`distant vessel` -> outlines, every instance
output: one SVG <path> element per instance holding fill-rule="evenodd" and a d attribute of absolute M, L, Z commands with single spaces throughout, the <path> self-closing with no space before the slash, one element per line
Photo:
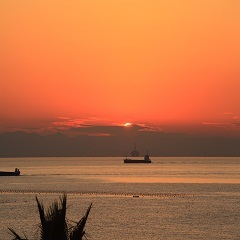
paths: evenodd
<path fill-rule="evenodd" d="M 134 148 L 134 149 L 131 153 L 131 157 L 139 157 L 139 153 L 136 148 L 136 142 Z"/>
<path fill-rule="evenodd" d="M 144 159 L 134 159 L 126 157 L 127 158 L 123 159 L 124 163 L 151 163 L 151 161 L 149 157 L 148 152 L 144 157 Z"/>
<path fill-rule="evenodd" d="M 16 167 L 14 172 L 10 172 L 0 171 L 0 176 L 19 176 L 20 174 L 20 170 L 17 168 Z"/>

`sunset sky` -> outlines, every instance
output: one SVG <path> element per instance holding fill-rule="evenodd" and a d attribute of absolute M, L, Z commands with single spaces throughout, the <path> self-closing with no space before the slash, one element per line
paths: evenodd
<path fill-rule="evenodd" d="M 240 0 L 82 0 L 0 0 L 0 132 L 20 130 L 46 133 L 74 127 L 95 126 L 121 126 L 128 122 L 134 125 L 145 126 L 149 130 L 203 134 L 213 134 L 240 137 Z"/>

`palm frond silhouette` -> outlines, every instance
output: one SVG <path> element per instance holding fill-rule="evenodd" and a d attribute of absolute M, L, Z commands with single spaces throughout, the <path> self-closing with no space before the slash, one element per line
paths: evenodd
<path fill-rule="evenodd" d="M 77 222 L 75 226 L 68 226 L 66 218 L 67 201 L 67 197 L 65 193 L 63 196 L 61 196 L 59 201 L 55 201 L 49 206 L 47 210 L 45 210 L 43 203 L 42 204 L 36 196 L 37 205 L 39 213 L 40 221 L 40 240 L 82 240 L 85 234 L 85 227 L 90 211 L 92 207 L 92 203 L 88 208 L 84 216 Z M 13 237 L 13 240 L 28 240 L 25 235 L 25 238 L 21 238 L 12 228 L 8 228 Z"/>

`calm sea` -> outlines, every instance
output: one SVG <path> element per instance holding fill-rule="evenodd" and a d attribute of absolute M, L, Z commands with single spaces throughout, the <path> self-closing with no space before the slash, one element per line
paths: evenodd
<path fill-rule="evenodd" d="M 68 199 L 67 217 L 69 222 L 79 220 L 91 202 L 93 206 L 86 227 L 87 236 L 89 240 L 183 240 L 191 239 L 222 240 L 240 240 L 240 158 L 166 158 L 162 157 L 152 158 L 153 164 L 123 164 L 122 158 L 113 158 L 0 158 L 0 171 L 13 171 L 16 167 L 20 169 L 22 175 L 18 177 L 0 177 L 0 240 L 12 239 L 8 232 L 7 227 L 11 227 L 20 234 L 24 233 L 31 239 L 37 239 L 39 218 L 35 200 L 35 195 L 47 205 L 60 196 L 62 192 L 66 192 Z"/>

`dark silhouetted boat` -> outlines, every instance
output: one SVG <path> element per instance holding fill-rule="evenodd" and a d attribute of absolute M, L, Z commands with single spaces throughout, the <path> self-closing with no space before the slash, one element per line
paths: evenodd
<path fill-rule="evenodd" d="M 20 171 L 17 167 L 14 172 L 12 172 L 0 171 L 0 176 L 19 176 L 20 175 Z"/>
<path fill-rule="evenodd" d="M 147 153 L 144 157 L 144 159 L 134 159 L 126 157 L 127 158 L 123 159 L 124 163 L 151 163 L 151 161 L 148 154 Z"/>

